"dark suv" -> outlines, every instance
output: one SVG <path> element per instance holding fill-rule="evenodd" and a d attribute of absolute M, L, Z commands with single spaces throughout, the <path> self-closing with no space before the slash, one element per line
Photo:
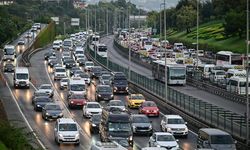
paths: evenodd
<path fill-rule="evenodd" d="M 124 93 L 128 94 L 129 90 L 128 89 L 128 84 L 126 76 L 125 77 L 124 73 L 120 72 L 114 72 L 113 75 L 112 79 L 113 93 Z"/>

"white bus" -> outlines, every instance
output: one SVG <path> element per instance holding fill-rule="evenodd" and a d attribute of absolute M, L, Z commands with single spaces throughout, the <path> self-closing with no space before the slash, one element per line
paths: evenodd
<path fill-rule="evenodd" d="M 108 50 L 106 45 L 104 44 L 98 44 L 96 45 L 97 47 L 96 46 L 97 54 L 103 57 L 107 57 L 107 50 Z"/>
<path fill-rule="evenodd" d="M 186 66 L 183 64 L 167 64 L 167 83 L 170 85 L 185 85 L 186 83 Z M 165 82 L 165 62 L 160 60 L 156 61 L 155 60 L 152 64 L 152 71 L 153 77 L 157 80 L 164 82 Z"/>
<path fill-rule="evenodd" d="M 242 56 L 241 54 L 237 54 L 229 51 L 221 51 L 217 53 L 216 56 L 216 65 L 224 66 L 225 65 L 243 65 L 243 61 Z"/>
<path fill-rule="evenodd" d="M 227 91 L 239 94 L 240 95 L 245 95 L 246 93 L 246 77 L 231 77 L 228 82 L 227 85 Z M 250 87 L 248 90 L 248 94 L 250 94 Z M 250 77 L 249 80 L 250 82 Z"/>
<path fill-rule="evenodd" d="M 16 56 L 15 49 L 16 48 L 12 45 L 5 45 L 4 48 L 4 53 L 3 60 L 6 61 L 7 60 L 14 61 Z"/>
<path fill-rule="evenodd" d="M 91 44 L 94 45 L 99 44 L 100 40 L 100 36 L 96 35 L 94 35 L 92 36 L 92 40 Z"/>

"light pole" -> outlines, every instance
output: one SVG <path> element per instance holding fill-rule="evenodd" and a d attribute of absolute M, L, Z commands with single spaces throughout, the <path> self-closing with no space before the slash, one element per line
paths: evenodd
<path fill-rule="evenodd" d="M 129 72 L 127 73 L 129 73 L 128 77 L 130 82 L 131 78 L 131 53 L 130 38 L 130 0 L 129 0 L 128 13 L 128 30 L 129 32 L 128 37 L 128 41 L 129 55 L 129 67 L 128 68 Z"/>
<path fill-rule="evenodd" d="M 106 33 L 108 37 L 108 9 L 106 12 L 106 24 L 107 30 L 106 28 L 107 32 L 106 30 L 107 33 Z M 107 69 L 109 64 L 108 50 L 107 48 L 107 65 L 106 63 Z"/>
<path fill-rule="evenodd" d="M 246 143 L 248 147 L 249 141 L 249 96 L 248 91 L 249 87 L 248 83 L 249 85 L 249 0 L 247 0 L 247 22 L 246 27 L 247 25 L 246 30 L 247 30 L 246 32 L 247 42 L 246 40 L 247 46 L 246 44 L 247 48 L 247 69 L 246 67 L 247 72 L 246 83 L 247 81 L 246 90 L 247 106 L 246 119 L 246 126 L 247 124 L 246 130 L 247 134 L 246 132 Z"/>
<path fill-rule="evenodd" d="M 167 90 L 168 86 L 167 71 L 167 50 L 165 47 L 165 73 L 164 71 L 165 75 L 165 101 L 167 101 L 167 96 L 168 88 Z M 164 0 L 164 39 L 166 42 L 166 0 Z"/>
<path fill-rule="evenodd" d="M 196 71 L 198 68 L 198 56 L 199 42 L 199 35 L 198 31 L 199 27 L 199 0 L 197 0 L 197 17 L 196 22 L 197 20 L 196 24 L 197 22 L 197 29 L 196 33 L 197 31 L 196 44 Z"/>
<path fill-rule="evenodd" d="M 165 3 L 161 3 L 160 6 L 160 41 L 161 43 L 162 35 L 162 22 L 161 9 L 162 9 L 161 6 L 164 5 L 165 5 Z M 162 49 L 161 44 L 160 46 L 160 52 Z"/>

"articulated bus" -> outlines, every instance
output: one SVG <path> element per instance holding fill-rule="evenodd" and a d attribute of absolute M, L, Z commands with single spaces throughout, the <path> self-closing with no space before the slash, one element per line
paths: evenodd
<path fill-rule="evenodd" d="M 243 62 L 242 55 L 240 54 L 233 53 L 229 51 L 221 51 L 217 53 L 216 56 L 216 65 L 222 66 L 227 65 L 243 65 Z"/>
<path fill-rule="evenodd" d="M 182 64 L 167 64 L 167 83 L 170 85 L 185 85 L 186 83 L 186 66 Z M 165 61 L 159 60 L 158 61 L 154 61 L 152 64 L 152 71 L 153 77 L 157 80 L 164 82 L 165 82 Z"/>

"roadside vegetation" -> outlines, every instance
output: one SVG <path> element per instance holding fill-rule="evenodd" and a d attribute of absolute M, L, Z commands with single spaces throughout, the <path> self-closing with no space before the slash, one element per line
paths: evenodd
<path fill-rule="evenodd" d="M 199 37 L 199 45 L 200 49 L 216 51 L 227 50 L 235 52 L 244 53 L 246 50 L 246 1 L 244 0 L 233 1 L 223 0 L 205 0 L 199 2 L 199 31 L 198 29 Z M 170 8 L 166 10 L 167 20 L 166 19 L 167 29 L 167 39 L 171 42 L 181 42 L 185 43 L 189 47 L 195 47 L 192 43 L 196 43 L 196 22 L 197 4 L 197 0 L 180 0 L 176 7 Z M 149 26 L 157 29 L 159 37 L 160 25 L 160 12 L 162 17 L 161 26 L 162 24 L 162 32 L 164 29 L 164 16 L 164 11 L 158 12 L 149 12 L 147 21 Z"/>

